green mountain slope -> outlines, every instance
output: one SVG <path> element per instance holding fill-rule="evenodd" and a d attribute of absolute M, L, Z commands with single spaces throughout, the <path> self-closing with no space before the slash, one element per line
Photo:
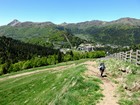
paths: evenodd
<path fill-rule="evenodd" d="M 100 27 L 91 27 L 85 30 L 85 32 L 90 36 L 88 37 L 92 37 L 92 40 L 95 41 L 105 44 L 121 45 L 128 45 L 139 44 L 140 42 L 140 27 L 133 26 L 123 25 L 108 25 L 110 26 Z"/>
<path fill-rule="evenodd" d="M 22 23 L 17 20 L 12 21 L 12 22 L 5 26 L 1 26 L 0 29 L 0 36 L 4 36 L 9 37 L 20 40 L 26 42 L 40 45 L 44 46 L 59 47 L 70 47 L 70 43 L 74 46 L 78 46 L 83 40 L 82 40 L 79 38 L 74 36 L 70 33 L 67 32 L 62 26 L 58 26 L 50 22 L 38 23 L 28 22 L 24 22 Z M 68 38 L 70 42 L 67 41 Z"/>
<path fill-rule="evenodd" d="M 80 37 L 81 38 L 95 42 L 98 42 L 104 44 L 124 45 L 140 44 L 140 19 L 128 18 L 122 18 L 117 20 L 109 22 L 101 21 L 90 21 L 84 22 L 73 24 L 64 24 L 63 26 L 66 28 L 76 36 Z"/>
<path fill-rule="evenodd" d="M 3 26 L 0 27 L 0 36 L 5 36 L 14 38 L 22 41 L 40 45 L 45 46 L 50 46 L 56 48 L 67 47 L 78 46 L 78 45 L 86 40 L 86 41 L 104 44 L 122 45 L 124 46 L 128 45 L 139 44 L 140 42 L 140 19 L 128 18 L 122 18 L 117 20 L 108 22 L 104 21 L 95 20 L 78 23 L 71 23 L 69 24 L 65 23 L 58 25 L 54 24 L 50 22 L 34 23 L 36 22 L 20 22 L 17 20 L 12 21 L 12 22 L 7 25 Z"/>

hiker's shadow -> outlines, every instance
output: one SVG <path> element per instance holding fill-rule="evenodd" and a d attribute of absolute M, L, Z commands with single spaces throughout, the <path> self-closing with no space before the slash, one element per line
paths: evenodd
<path fill-rule="evenodd" d="M 107 75 L 103 75 L 102 77 L 107 77 Z"/>

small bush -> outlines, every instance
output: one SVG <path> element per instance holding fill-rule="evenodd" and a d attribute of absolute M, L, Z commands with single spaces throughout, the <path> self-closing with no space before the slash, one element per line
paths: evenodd
<path fill-rule="evenodd" d="M 47 61 L 48 65 L 50 65 L 58 63 L 58 62 L 55 55 L 50 55 L 52 56 L 48 56 Z"/>
<path fill-rule="evenodd" d="M 33 67 L 30 60 L 27 60 L 23 65 L 22 69 L 28 69 Z"/>
<path fill-rule="evenodd" d="M 70 61 L 71 59 L 71 55 L 69 54 L 65 54 L 67 55 L 64 55 L 63 61 L 66 62 L 66 61 Z"/>
<path fill-rule="evenodd" d="M 11 62 L 7 62 L 3 64 L 2 67 L 2 71 L 1 69 L 2 73 L 3 74 L 9 73 L 8 72 L 8 70 L 11 64 Z"/>

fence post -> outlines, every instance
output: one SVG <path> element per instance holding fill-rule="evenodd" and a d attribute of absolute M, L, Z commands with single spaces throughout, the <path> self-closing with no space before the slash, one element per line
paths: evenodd
<path fill-rule="evenodd" d="M 132 54 L 133 50 L 130 50 L 130 62 L 132 62 Z"/>
<path fill-rule="evenodd" d="M 138 50 L 136 50 L 136 66 L 138 63 Z"/>
<path fill-rule="evenodd" d="M 122 60 L 124 60 L 124 52 L 122 52 Z"/>
<path fill-rule="evenodd" d="M 122 58 L 122 52 L 120 52 L 120 61 Z"/>
<path fill-rule="evenodd" d="M 117 60 L 117 53 L 115 53 L 115 57 Z"/>
<path fill-rule="evenodd" d="M 119 52 L 119 60 L 121 60 L 121 52 Z"/>
<path fill-rule="evenodd" d="M 121 60 L 129 61 L 137 65 L 140 65 L 140 50 L 136 50 L 136 51 L 131 50 L 129 51 L 123 52 L 115 53 L 109 56 L 112 58 L 115 58 Z"/>
<path fill-rule="evenodd" d="M 125 54 L 124 57 L 125 61 L 127 61 L 127 51 L 123 54 Z"/>

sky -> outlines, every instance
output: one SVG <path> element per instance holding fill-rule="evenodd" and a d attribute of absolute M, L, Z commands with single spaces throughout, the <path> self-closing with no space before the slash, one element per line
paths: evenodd
<path fill-rule="evenodd" d="M 125 17 L 130 17 L 140 19 L 140 0 L 0 0 L 0 27 L 1 25 L 5 25 L 7 24 L 13 20 L 16 19 L 22 22 L 28 21 L 37 22 L 45 22 L 50 21 L 56 24 L 60 24 L 64 22 L 70 23 L 74 23 L 87 21 L 96 20 L 110 21 Z"/>

